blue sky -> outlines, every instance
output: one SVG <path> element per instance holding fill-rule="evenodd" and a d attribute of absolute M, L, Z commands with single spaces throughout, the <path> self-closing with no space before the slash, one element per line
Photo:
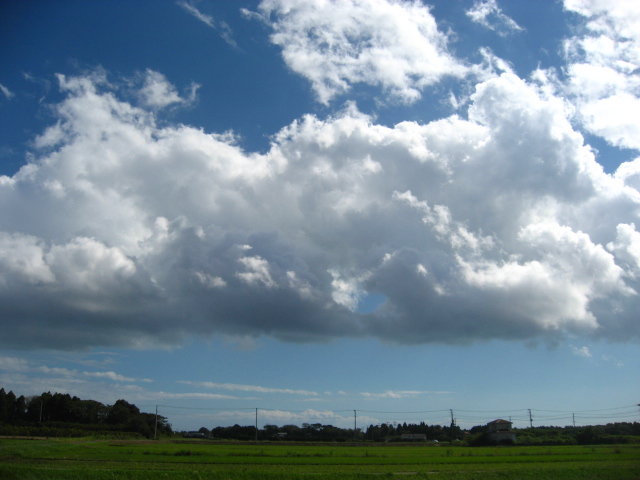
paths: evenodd
<path fill-rule="evenodd" d="M 201 1 L 69 2 L 4 2 L 0 8 L 0 318 L 0 386 L 26 396 L 54 390 L 110 403 L 122 397 L 151 412 L 157 407 L 178 430 L 253 422 L 258 407 L 260 424 L 320 423 L 351 427 L 356 409 L 359 427 L 384 422 L 449 423 L 450 409 L 465 428 L 505 416 L 526 427 L 529 408 L 537 425 L 583 423 L 638 420 L 640 249 L 640 116 L 640 8 L 630 2 L 590 0 L 530 1 Z"/>

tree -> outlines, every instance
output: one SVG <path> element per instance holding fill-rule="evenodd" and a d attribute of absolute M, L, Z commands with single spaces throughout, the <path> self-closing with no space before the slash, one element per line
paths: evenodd
<path fill-rule="evenodd" d="M 0 391 L 0 423 L 9 423 L 9 408 L 7 394 L 3 387 Z"/>
<path fill-rule="evenodd" d="M 139 409 L 135 405 L 131 404 L 124 400 L 121 399 L 116 401 L 109 411 L 106 418 L 106 422 L 113 425 L 122 425 L 127 424 L 132 417 L 140 414 Z"/>
<path fill-rule="evenodd" d="M 23 421 L 25 418 L 26 413 L 27 409 L 27 403 L 25 397 L 22 395 L 16 399 L 16 407 L 15 412 L 17 421 Z"/>
<path fill-rule="evenodd" d="M 265 425 L 264 428 L 264 433 L 266 438 L 269 439 L 278 439 L 279 437 L 278 438 L 279 427 L 275 425 Z"/>

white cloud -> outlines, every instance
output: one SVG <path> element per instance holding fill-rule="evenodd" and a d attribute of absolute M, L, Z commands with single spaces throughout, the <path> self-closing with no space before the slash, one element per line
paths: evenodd
<path fill-rule="evenodd" d="M 7 87 L 1 84 L 0 85 L 0 92 L 5 96 L 7 100 L 11 100 L 15 95 L 14 93 L 10 91 Z"/>
<path fill-rule="evenodd" d="M 601 357 L 603 361 L 612 363 L 616 365 L 616 367 L 620 368 L 624 366 L 624 363 L 620 361 L 615 357 L 608 355 L 602 355 L 602 357 Z"/>
<path fill-rule="evenodd" d="M 206 382 L 184 381 L 180 381 L 179 383 L 195 386 L 213 389 L 221 389 L 235 391 L 266 393 L 281 393 L 302 395 L 311 396 L 316 396 L 319 394 L 313 391 L 290 389 L 272 388 L 253 385 L 248 385 L 224 383 Z"/>
<path fill-rule="evenodd" d="M 627 274 L 637 279 L 640 274 L 640 232 L 636 232 L 634 224 L 620 224 L 616 228 L 617 232 L 616 241 L 608 243 L 607 248 L 615 254 L 621 261 L 626 263 L 628 267 Z"/>
<path fill-rule="evenodd" d="M 182 393 L 158 391 L 159 392 L 145 392 L 142 397 L 145 399 L 176 399 L 183 400 L 187 399 L 206 400 L 238 400 L 239 398 L 234 396 L 218 394 L 201 393 L 193 392 Z"/>
<path fill-rule="evenodd" d="M 592 355 L 589 348 L 585 346 L 581 347 L 570 346 L 574 355 L 583 357 L 587 358 L 591 358 L 593 356 Z"/>
<path fill-rule="evenodd" d="M 23 372 L 29 370 L 29 364 L 26 360 L 18 358 L 12 357 L 0 357 L 0 370 L 12 372 Z"/>
<path fill-rule="evenodd" d="M 332 299 L 337 303 L 347 308 L 352 312 L 357 310 L 360 299 L 364 296 L 365 292 L 361 286 L 361 280 L 357 278 L 343 278 L 337 271 L 330 271 L 333 278 L 331 283 L 332 289 Z"/>
<path fill-rule="evenodd" d="M 496 31 L 499 35 L 504 36 L 524 29 L 512 19 L 503 13 L 496 0 L 475 0 L 473 7 L 465 11 L 466 15 L 473 21 L 491 30 Z"/>
<path fill-rule="evenodd" d="M 237 44 L 233 37 L 233 33 L 226 22 L 216 22 L 213 16 L 203 13 L 192 3 L 186 0 L 182 0 L 177 2 L 178 5 L 191 15 L 212 29 L 218 31 L 221 37 L 231 46 L 237 48 Z"/>
<path fill-rule="evenodd" d="M 202 22 L 206 25 L 214 29 L 216 28 L 214 19 L 212 16 L 205 14 L 201 12 L 192 4 L 188 2 L 183 0 L 176 3 L 181 7 L 187 12 Z"/>
<path fill-rule="evenodd" d="M 44 254 L 41 243 L 35 237 L 18 234 L 9 234 L 4 232 L 0 232 L 0 266 L 2 266 L 0 277 L 0 283 L 5 284 L 10 281 L 24 281 L 28 283 L 45 283 L 52 282 L 55 278 L 54 274 L 46 263 L 44 258 Z"/>
<path fill-rule="evenodd" d="M 245 282 L 249 284 L 253 284 L 260 283 L 268 288 L 276 287 L 277 285 L 272 278 L 269 269 L 269 263 L 265 260 L 258 256 L 252 257 L 243 257 L 238 260 L 245 268 L 248 271 L 237 273 L 237 276 Z"/>
<path fill-rule="evenodd" d="M 290 69 L 309 79 L 320 103 L 327 104 L 335 97 L 346 93 L 357 82 L 381 87 L 401 102 L 410 103 L 419 99 L 424 88 L 437 82 L 445 76 L 463 77 L 467 69 L 447 52 L 447 36 L 438 30 L 437 24 L 428 7 L 419 2 L 395 0 L 348 0 L 337 2 L 294 0 L 263 0 L 259 6 L 260 17 L 274 30 L 270 41 L 283 48 L 282 55 Z"/>
<path fill-rule="evenodd" d="M 430 392 L 414 391 L 395 391 L 389 390 L 381 393 L 361 392 L 360 395 L 366 398 L 372 398 L 376 399 L 383 398 L 387 398 L 398 399 L 410 397 L 414 397 L 418 395 L 431 393 Z"/>
<path fill-rule="evenodd" d="M 113 381 L 130 383 L 137 382 L 143 382 L 148 383 L 153 381 L 149 379 L 138 379 L 124 376 L 111 371 L 106 372 L 83 372 L 84 375 L 88 377 L 103 379 L 107 379 Z"/>
<path fill-rule="evenodd" d="M 227 286 L 227 282 L 226 282 L 220 277 L 210 275 L 205 273 L 199 272 L 194 272 L 197 279 L 204 285 L 210 288 L 221 288 Z"/>
<path fill-rule="evenodd" d="M 28 164 L 12 177 L 0 177 L 0 313 L 5 319 L 3 341 L 15 347 L 77 348 L 100 345 L 150 346 L 179 344 L 185 336 L 219 334 L 252 339 L 264 334 L 288 341 L 314 341 L 346 336 L 372 336 L 399 343 L 468 342 L 490 339 L 556 339 L 568 333 L 614 340 L 640 338 L 635 312 L 638 308 L 637 212 L 640 201 L 637 161 L 622 165 L 614 176 L 605 174 L 569 120 L 570 111 L 541 78 L 529 83 L 508 72 L 488 77 L 474 89 L 466 117 L 455 115 L 425 124 L 405 121 L 393 126 L 380 125 L 351 104 L 331 117 L 306 115 L 278 131 L 266 153 L 244 152 L 233 133 L 208 133 L 192 126 L 167 123 L 155 101 L 138 107 L 120 98 L 118 89 L 101 72 L 79 77 L 58 77 L 65 99 L 53 109 L 57 121 L 35 140 Z M 373 293 L 385 299 L 372 313 L 359 312 L 360 301 Z M 171 97 L 176 88 L 168 85 L 160 97 Z"/>
<path fill-rule="evenodd" d="M 636 113 L 640 105 L 640 78 L 637 73 L 640 63 L 640 4 L 623 0 L 604 1 L 600 0 L 564 0 L 565 10 L 577 13 L 584 19 L 584 25 L 580 33 L 566 40 L 565 47 L 569 64 L 567 70 L 568 74 L 567 91 L 572 97 L 577 107 L 580 120 L 588 131 L 603 138 L 613 145 L 625 148 L 640 149 L 640 122 Z"/>
<path fill-rule="evenodd" d="M 133 383 L 141 382 L 148 383 L 153 381 L 149 379 L 138 379 L 124 376 L 112 371 L 81 371 L 60 367 L 51 367 L 22 359 L 11 357 L 0 357 L 0 371 L 23 374 L 23 378 L 22 382 L 26 383 L 29 378 L 33 385 L 42 384 L 48 381 L 55 383 L 57 380 L 62 384 L 75 384 L 77 389 L 81 385 L 85 385 L 86 390 L 91 388 L 87 385 L 86 379 L 102 379 L 114 382 Z M 47 389 L 51 390 L 51 386 Z"/>
<path fill-rule="evenodd" d="M 173 85 L 168 82 L 165 76 L 158 72 L 149 69 L 145 72 L 144 79 L 144 84 L 139 93 L 140 98 L 145 106 L 156 109 L 163 108 L 175 104 L 185 104 L 192 103 L 195 99 L 197 90 L 199 86 L 195 84 L 191 85 L 188 98 L 186 99 L 181 97 Z"/>
<path fill-rule="evenodd" d="M 538 323 L 545 328 L 558 330 L 570 324 L 575 328 L 597 329 L 598 323 L 589 306 L 593 300 L 612 294 L 632 297 L 636 293 L 623 282 L 623 271 L 615 262 L 613 256 L 606 252 L 602 246 L 593 244 L 587 235 L 553 223 L 528 224 L 521 230 L 518 237 L 523 243 L 522 261 L 510 261 L 498 264 L 484 260 L 478 262 L 461 260 L 467 281 L 485 291 L 499 302 L 513 302 L 515 311 L 533 323 Z M 531 254 L 534 259 L 526 260 Z"/>

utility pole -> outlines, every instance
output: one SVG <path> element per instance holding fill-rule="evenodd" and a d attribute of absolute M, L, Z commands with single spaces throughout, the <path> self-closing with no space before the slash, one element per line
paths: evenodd
<path fill-rule="evenodd" d="M 255 442 L 257 445 L 258 439 L 258 408 L 256 408 L 255 411 Z"/>
<path fill-rule="evenodd" d="M 357 442 L 357 412 L 358 411 L 354 410 L 354 442 Z"/>
<path fill-rule="evenodd" d="M 455 436 L 455 422 L 454 418 L 453 411 L 454 410 L 450 409 L 451 417 L 451 427 L 450 425 L 451 433 L 451 437 L 450 442 L 453 443 Z"/>
<path fill-rule="evenodd" d="M 531 409 L 528 409 L 530 424 L 530 428 L 532 428 L 532 420 Z"/>
<path fill-rule="evenodd" d="M 572 413 L 573 421 L 573 427 L 574 429 L 576 425 L 575 424 L 575 413 Z"/>
<path fill-rule="evenodd" d="M 156 405 L 155 412 L 155 416 L 154 435 L 154 440 L 158 439 L 157 438 L 157 432 L 158 414 L 158 405 Z"/>

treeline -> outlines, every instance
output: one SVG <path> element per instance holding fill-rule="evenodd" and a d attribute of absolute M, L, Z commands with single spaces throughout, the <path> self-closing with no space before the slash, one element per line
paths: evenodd
<path fill-rule="evenodd" d="M 303 423 L 302 426 L 292 425 L 277 426 L 273 425 L 266 425 L 261 429 L 256 430 L 255 426 L 244 426 L 236 425 L 225 427 L 216 427 L 210 430 L 203 427 L 198 432 L 209 438 L 229 440 L 274 440 L 297 441 L 332 442 L 366 441 L 377 442 L 402 441 L 402 434 L 424 434 L 427 440 L 440 442 L 463 438 L 463 432 L 458 426 L 451 427 L 436 425 L 427 425 L 423 422 L 419 424 L 393 424 L 371 425 L 365 430 L 359 429 L 342 428 L 331 425 L 325 425 L 318 423 L 313 424 Z"/>
<path fill-rule="evenodd" d="M 456 425 L 451 426 L 429 425 L 424 422 L 417 424 L 408 423 L 389 424 L 370 425 L 364 435 L 365 439 L 373 441 L 398 441 L 402 440 L 402 435 L 413 434 L 420 434 L 424 435 L 428 441 L 435 441 L 440 442 L 462 440 L 465 432 Z"/>
<path fill-rule="evenodd" d="M 210 430 L 203 427 L 199 431 L 204 437 L 223 440 L 254 440 L 263 441 L 362 442 L 453 442 L 457 444 L 475 446 L 496 445 L 485 425 L 473 427 L 469 430 L 463 430 L 456 426 L 428 425 L 422 422 L 418 424 L 391 424 L 371 425 L 365 430 L 344 428 L 319 424 L 285 425 L 280 427 L 275 425 L 266 425 L 261 429 L 256 430 L 255 426 L 244 426 L 236 425 L 225 427 L 216 427 Z M 640 423 L 621 422 L 604 425 L 577 427 L 538 427 L 514 430 L 516 437 L 515 445 L 584 445 L 640 443 Z"/>
<path fill-rule="evenodd" d="M 262 440 L 311 441 L 344 442 L 349 441 L 354 439 L 354 435 L 362 437 L 359 430 L 354 434 L 354 429 L 344 429 L 330 425 L 312 424 L 303 423 L 302 427 L 295 425 L 285 425 L 280 427 L 275 425 L 265 425 L 263 429 L 257 430 L 257 439 Z M 253 426 L 243 426 L 237 425 L 226 427 L 216 427 L 211 430 L 201 427 L 200 432 L 211 438 L 230 440 L 254 440 L 256 437 L 256 428 Z"/>
<path fill-rule="evenodd" d="M 108 406 L 94 400 L 85 400 L 66 394 L 45 392 L 38 396 L 26 397 L 22 395 L 18 397 L 11 391 L 7 393 L 3 387 L 0 391 L 0 435 L 57 436 L 73 437 L 91 435 L 98 436 L 102 435 L 122 437 L 139 436 L 153 439 L 154 433 L 169 435 L 173 433 L 170 425 L 165 417 L 158 415 L 156 432 L 156 415 L 142 412 L 133 404 L 121 399 Z"/>
<path fill-rule="evenodd" d="M 518 431 L 518 443 L 533 445 L 570 445 L 575 444 L 580 445 L 615 444 L 640 443 L 640 423 L 636 422 L 620 422 L 603 425 L 576 427 L 539 427 L 524 429 Z"/>
<path fill-rule="evenodd" d="M 640 422 L 619 422 L 602 425 L 574 427 L 570 426 L 563 427 L 551 426 L 534 427 L 514 430 L 517 436 L 516 444 L 531 445 L 581 445 L 614 444 L 640 443 Z M 480 446 L 493 444 L 490 434 L 486 430 L 486 426 L 478 426 L 471 429 L 467 440 L 467 444 Z"/>

